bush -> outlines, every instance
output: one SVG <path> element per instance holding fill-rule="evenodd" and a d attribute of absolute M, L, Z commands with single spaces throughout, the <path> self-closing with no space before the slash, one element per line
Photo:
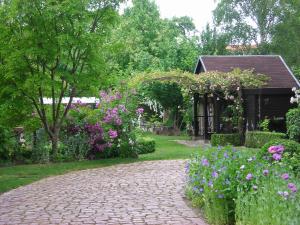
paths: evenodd
<path fill-rule="evenodd" d="M 136 147 L 138 155 L 139 154 L 144 154 L 151 153 L 155 151 L 155 140 L 151 138 L 147 137 L 143 137 L 145 138 L 139 138 L 137 141 Z"/>
<path fill-rule="evenodd" d="M 277 139 L 269 142 L 264 145 L 259 152 L 258 156 L 262 158 L 267 156 L 269 147 L 273 146 L 282 145 L 284 146 L 284 151 L 283 156 L 284 154 L 284 160 L 285 164 L 289 166 L 292 169 L 298 174 L 300 174 L 300 144 L 297 142 L 292 140 L 282 139 Z"/>
<path fill-rule="evenodd" d="M 281 160 L 273 161 L 257 157 L 257 151 L 249 150 L 238 150 L 228 147 L 209 148 L 192 158 L 187 166 L 188 180 L 187 194 L 198 207 L 203 207 L 205 214 L 210 224 L 221 225 L 237 224 L 240 225 L 262 225 L 266 224 L 279 225 L 297 225 L 299 220 L 300 194 L 297 190 L 300 186 L 299 180 L 284 160 L 285 156 L 284 153 Z M 266 154 L 273 155 L 268 150 Z"/>
<path fill-rule="evenodd" d="M 232 133 L 234 134 L 212 134 L 211 139 L 211 145 L 214 146 L 226 146 L 226 145 L 241 146 L 242 144 L 242 139 L 243 139 L 242 135 L 237 133 Z"/>
<path fill-rule="evenodd" d="M 1 126 L 0 127 L 0 160 L 3 161 L 7 161 L 11 159 L 11 151 L 13 147 L 12 134 L 5 128 Z"/>
<path fill-rule="evenodd" d="M 286 115 L 286 119 L 287 133 L 290 139 L 300 142 L 300 107 L 297 108 L 289 110 L 287 114 Z"/>
<path fill-rule="evenodd" d="M 50 143 L 48 139 L 47 135 L 44 130 L 45 129 L 40 129 L 36 131 L 35 142 L 36 142 L 32 149 L 32 158 L 33 162 L 38 163 L 48 163 L 50 160 L 50 154 L 51 148 Z"/>
<path fill-rule="evenodd" d="M 67 136 L 67 137 L 64 141 L 63 146 L 59 149 L 61 149 L 59 159 L 60 157 L 60 161 L 64 161 L 81 160 L 87 159 L 90 150 L 89 139 L 89 138 L 86 133 L 80 132 L 72 136 Z"/>
<path fill-rule="evenodd" d="M 263 147 L 263 145 L 272 140 L 277 139 L 284 139 L 286 136 L 287 135 L 283 133 L 271 132 L 253 131 L 247 131 L 245 137 L 245 145 L 246 147 L 255 148 L 259 148 Z"/>

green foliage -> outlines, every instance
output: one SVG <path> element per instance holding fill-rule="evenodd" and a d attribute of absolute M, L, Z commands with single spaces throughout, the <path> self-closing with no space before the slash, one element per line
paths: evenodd
<path fill-rule="evenodd" d="M 300 62 L 300 31 L 299 27 L 300 9 L 300 2 L 297 0 L 285 0 L 281 1 L 281 5 L 282 3 L 281 10 L 281 18 L 279 24 L 275 27 L 272 42 L 272 47 L 274 51 L 282 55 L 289 65 L 294 68 L 295 75 L 298 75 L 298 79 L 300 78 L 299 74 L 298 69 Z"/>
<path fill-rule="evenodd" d="M 6 128 L 2 126 L 0 126 L 0 161 L 7 161 L 11 159 L 11 155 L 13 150 L 14 144 L 12 138 L 15 138 L 11 135 L 13 134 Z"/>
<path fill-rule="evenodd" d="M 259 125 L 260 129 L 264 132 L 269 132 L 270 130 L 269 129 L 270 123 L 270 119 L 264 119 Z"/>
<path fill-rule="evenodd" d="M 300 142 L 300 107 L 294 109 L 290 109 L 286 115 L 286 121 L 287 129 L 287 133 L 290 139 Z"/>
<path fill-rule="evenodd" d="M 230 36 L 232 44 L 238 44 L 251 45 L 254 41 L 259 47 L 259 51 L 262 53 L 267 53 L 266 46 L 269 42 L 273 30 L 278 21 L 280 14 L 280 0 L 266 0 L 262 1 L 250 0 L 220 0 L 214 12 L 214 19 L 217 26 L 222 29 L 222 31 Z"/>
<path fill-rule="evenodd" d="M 59 151 L 59 156 L 60 160 L 65 161 L 72 161 L 77 160 L 79 161 L 84 160 L 88 158 L 88 154 L 90 151 L 90 146 L 88 142 L 88 138 L 87 134 L 86 134 L 82 132 L 79 133 L 71 136 L 67 136 L 63 143 L 64 146 L 62 147 L 60 153 Z"/>
<path fill-rule="evenodd" d="M 259 173 L 252 182 L 257 188 L 246 191 L 239 190 L 236 202 L 236 225 L 263 225 L 267 224 L 278 225 L 295 225 L 299 224 L 299 217 L 300 215 L 298 210 L 299 206 L 299 192 L 293 193 L 287 187 L 288 183 L 294 183 L 298 188 L 300 184 L 299 181 L 292 173 L 289 169 L 281 168 L 278 166 L 271 166 L 270 172 L 267 176 L 263 176 L 260 169 Z M 288 180 L 283 180 L 280 175 L 287 172 L 290 176 Z"/>
<path fill-rule="evenodd" d="M 155 140 L 151 138 L 147 137 L 141 137 L 143 138 L 138 138 L 137 141 L 136 145 L 137 153 L 140 154 L 144 154 L 151 153 L 155 151 Z"/>
<path fill-rule="evenodd" d="M 241 225 L 286 224 L 284 225 L 292 224 L 296 225 L 299 217 L 299 211 L 298 213 L 300 195 L 298 190 L 300 183 L 296 176 L 289 167 L 288 161 L 284 160 L 287 155 L 284 153 L 281 161 L 271 161 L 256 156 L 256 151 L 244 149 L 245 150 L 238 150 L 228 147 L 210 148 L 205 150 L 200 154 L 194 156 L 187 165 L 188 179 L 187 195 L 194 200 L 203 209 L 209 223 L 219 225 L 237 224 Z M 290 184 L 295 185 L 296 189 L 291 188 Z M 285 174 L 289 178 L 283 178 L 282 174 Z M 269 155 L 272 153 L 263 152 Z"/>
<path fill-rule="evenodd" d="M 240 146 L 242 145 L 242 141 L 243 137 L 241 134 L 237 133 L 232 133 L 234 134 L 212 134 L 211 137 L 211 145 L 214 146 L 225 146 L 227 145 Z"/>
<path fill-rule="evenodd" d="M 286 136 L 286 134 L 282 133 L 271 132 L 253 131 L 247 131 L 245 137 L 245 145 L 246 147 L 255 148 L 260 148 L 265 144 L 270 141 L 276 139 L 284 139 Z"/>
<path fill-rule="evenodd" d="M 47 135 L 43 129 L 40 129 L 36 131 L 34 139 L 34 145 L 32 149 L 32 159 L 34 163 L 46 163 L 50 162 L 50 156 L 51 148 L 49 140 L 47 136 Z"/>
<path fill-rule="evenodd" d="M 276 139 L 266 143 L 261 149 L 259 152 L 258 156 L 262 158 L 267 156 L 269 147 L 274 146 L 280 145 L 284 146 L 284 160 L 285 162 L 288 166 L 288 168 L 293 170 L 296 174 L 300 174 L 300 145 L 299 143 L 292 140 L 282 139 Z"/>
<path fill-rule="evenodd" d="M 117 14 L 116 9 L 120 0 L 97 0 L 77 1 L 73 0 L 59 1 L 43 1 L 39 0 L 29 1 L 14 0 L 2 2 L 0 6 L 0 81 L 1 90 L 0 95 L 2 101 L 7 96 L 12 96 L 6 100 L 13 102 L 12 107 L 18 107 L 15 101 L 30 104 L 27 114 L 31 115 L 33 109 L 38 116 L 47 134 L 52 142 L 53 154 L 56 154 L 59 132 L 62 124 L 70 109 L 71 101 L 63 108 L 62 103 L 62 98 L 68 96 L 71 100 L 76 95 L 89 94 L 98 89 L 103 79 L 105 65 L 103 61 L 104 57 L 102 52 L 104 52 L 106 39 Z M 43 102 L 44 97 L 50 98 L 53 104 L 46 108 Z"/>

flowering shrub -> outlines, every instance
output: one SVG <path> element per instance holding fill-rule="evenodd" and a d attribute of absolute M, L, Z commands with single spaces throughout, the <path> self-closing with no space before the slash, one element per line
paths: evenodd
<path fill-rule="evenodd" d="M 143 115 L 143 108 L 136 108 L 129 105 L 125 105 L 126 100 L 119 92 L 109 93 L 102 91 L 99 94 L 100 98 L 94 109 L 91 107 L 78 102 L 77 104 L 72 105 L 72 109 L 69 116 L 66 128 L 67 137 L 68 136 L 81 133 L 85 133 L 88 138 L 88 142 L 90 146 L 90 150 L 89 157 L 93 157 L 97 156 L 104 157 L 114 157 L 118 156 L 127 157 L 136 157 L 135 148 L 135 138 L 134 129 L 138 119 Z"/>
<path fill-rule="evenodd" d="M 285 163 L 285 148 L 281 145 L 276 146 L 271 146 L 266 152 L 268 158 L 262 159 L 256 155 L 256 151 L 250 150 L 237 150 L 231 147 L 222 147 L 205 149 L 201 155 L 197 155 L 187 164 L 188 180 L 187 194 L 197 205 L 203 207 L 206 216 L 211 224 L 247 224 L 251 225 L 262 224 L 296 224 L 295 222 L 299 217 L 299 210 L 300 205 L 299 201 L 300 197 L 297 188 L 300 187 L 300 183 L 294 174 Z M 284 206 L 290 210 L 283 210 Z M 270 207 L 274 210 L 269 210 Z M 286 217 L 290 218 L 283 220 Z"/>

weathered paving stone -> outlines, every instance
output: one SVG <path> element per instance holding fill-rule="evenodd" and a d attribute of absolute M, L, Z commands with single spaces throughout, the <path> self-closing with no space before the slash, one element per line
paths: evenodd
<path fill-rule="evenodd" d="M 185 161 L 181 160 L 172 160 L 168 161 L 161 161 L 143 162 L 75 172 L 45 179 L 0 195 L 0 224 L 6 225 L 13 224 L 89 224 L 110 225 L 124 224 L 131 225 L 138 224 L 161 225 L 165 224 L 198 225 L 207 225 L 200 217 L 200 216 L 187 206 L 183 199 L 184 193 L 185 176 L 184 169 Z"/>

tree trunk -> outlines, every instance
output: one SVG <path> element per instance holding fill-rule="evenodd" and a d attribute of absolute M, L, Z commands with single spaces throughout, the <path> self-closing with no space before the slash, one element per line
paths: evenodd
<path fill-rule="evenodd" d="M 52 136 L 51 140 L 52 148 L 52 153 L 54 157 L 57 155 L 58 151 L 59 133 L 59 130 L 57 129 L 55 129 Z"/>

